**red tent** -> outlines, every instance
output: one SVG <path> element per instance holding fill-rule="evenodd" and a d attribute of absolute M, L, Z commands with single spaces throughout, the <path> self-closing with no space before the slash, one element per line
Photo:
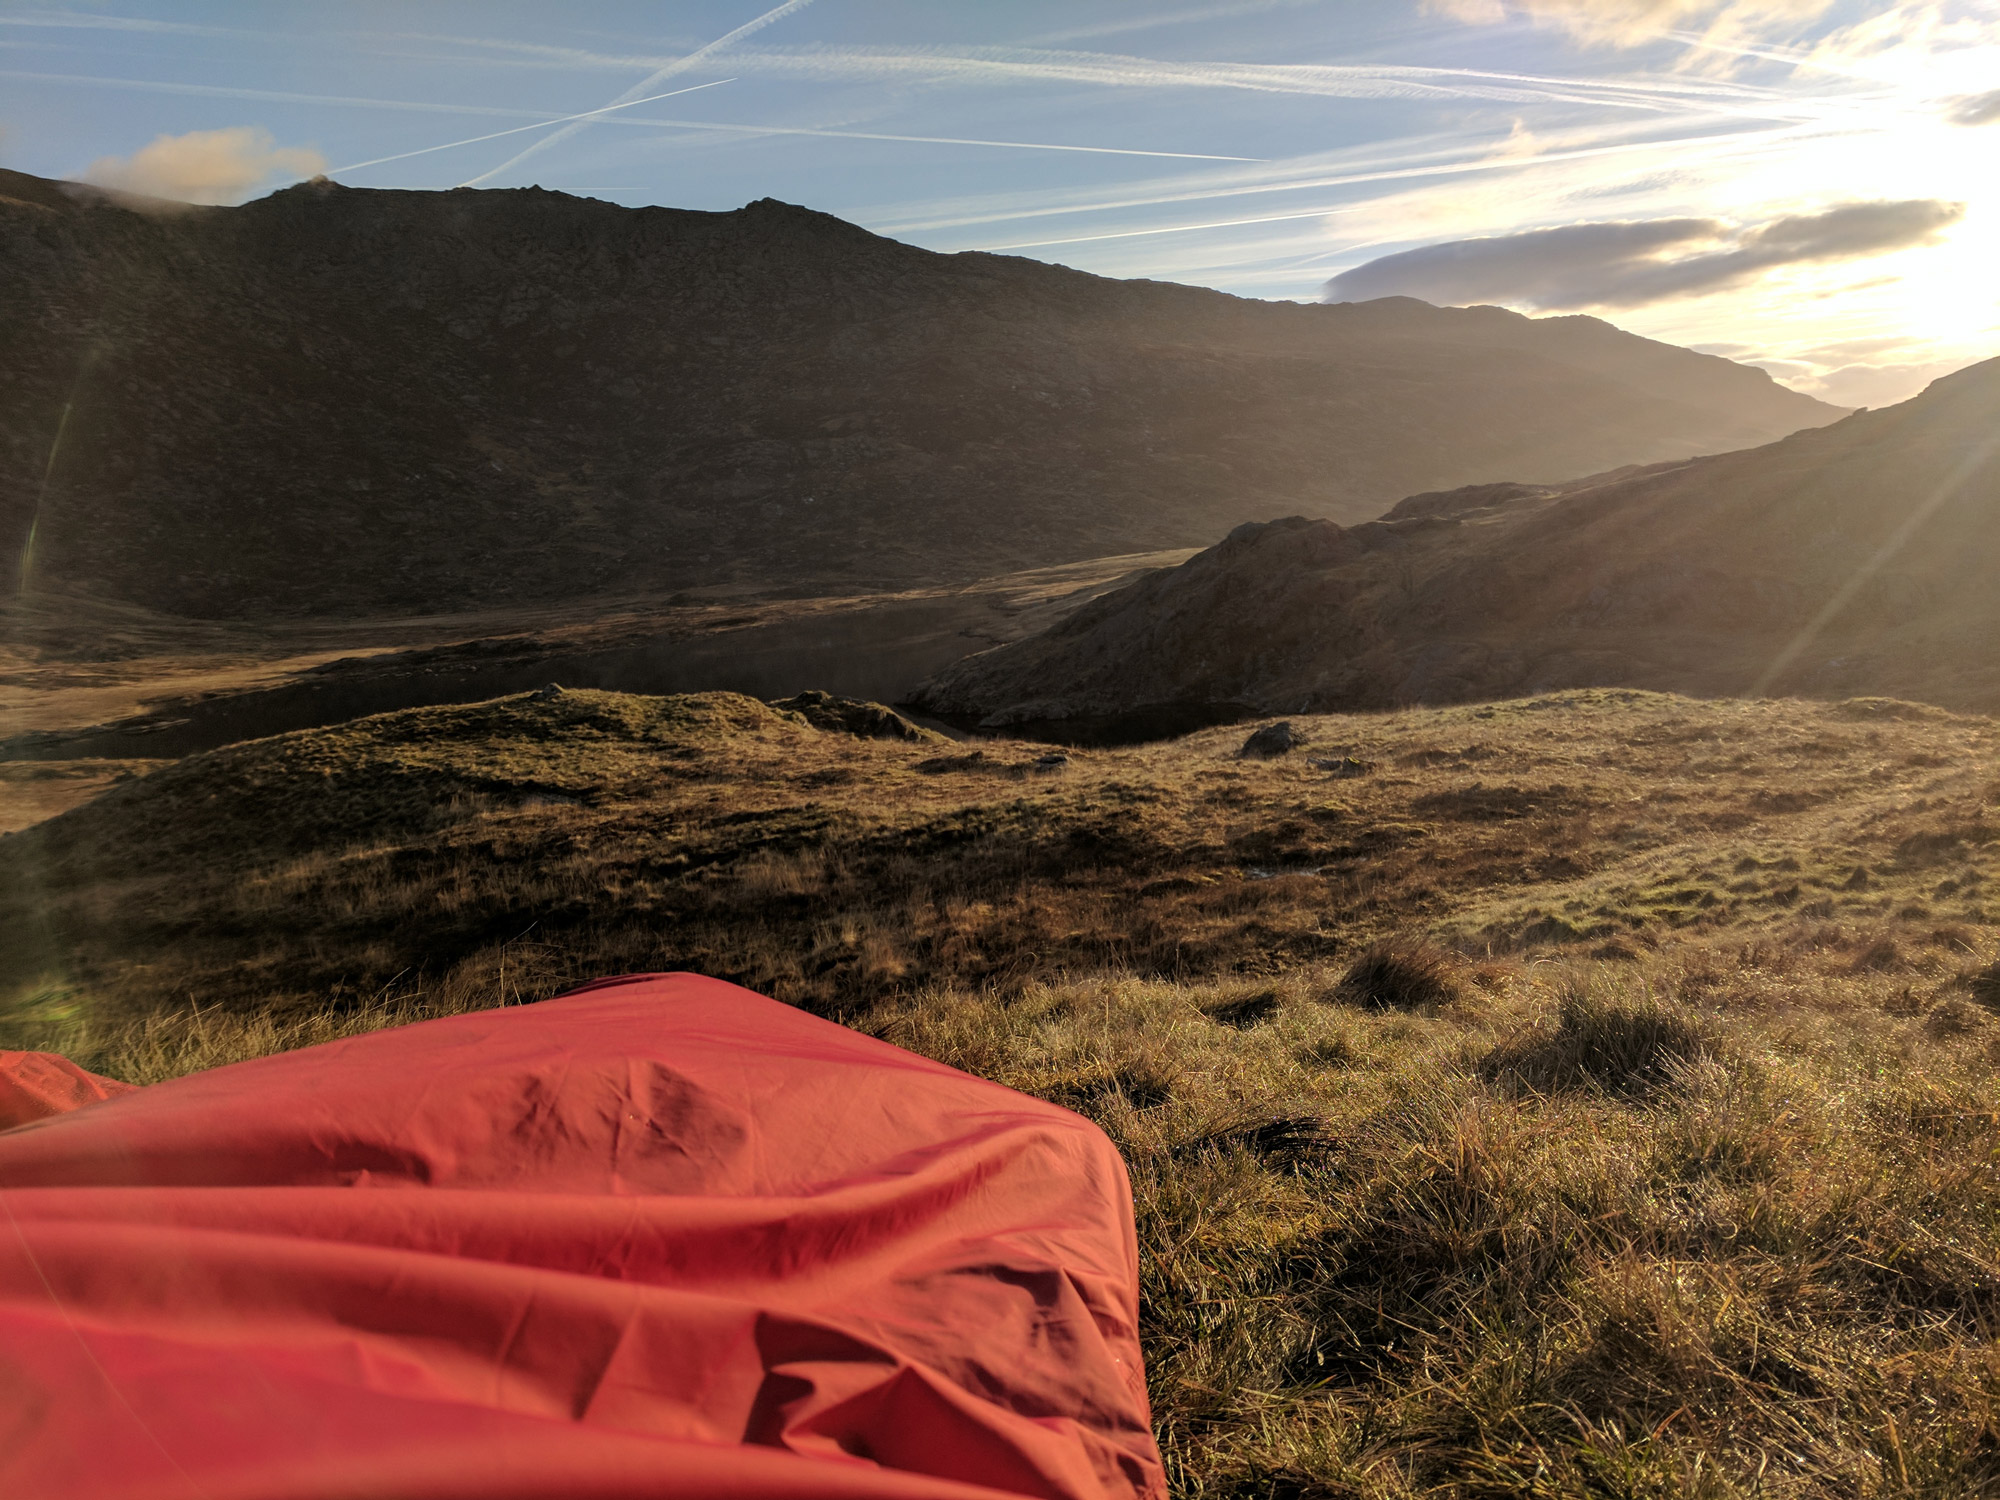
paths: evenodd
<path fill-rule="evenodd" d="M 609 981 L 544 1004 L 459 1016 L 218 1069 L 113 1097 L 0 1131 L 0 1488 L 12 1500 L 351 1497 L 576 1500 L 592 1497 L 1131 1497 L 1163 1494 L 1136 1337 L 1136 1251 L 1123 1164 L 1106 1137 L 1082 1118 L 716 981 L 674 974 Z"/>

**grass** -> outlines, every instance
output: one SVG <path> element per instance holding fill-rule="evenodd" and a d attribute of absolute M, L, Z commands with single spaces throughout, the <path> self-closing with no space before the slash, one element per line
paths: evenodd
<path fill-rule="evenodd" d="M 927 983 L 1011 985 L 1097 969 L 1179 977 L 1264 973 L 1353 958 L 1375 941 L 1414 932 L 1460 952 L 1647 950 L 1711 932 L 1788 931 L 1803 920 L 1854 934 L 1985 925 L 1992 910 L 1994 730 L 1989 722 L 1915 710 L 1903 717 L 1809 704 L 1697 703 L 1615 691 L 1310 725 L 1314 744 L 1377 763 L 1369 777 L 1336 778 L 1299 757 L 1238 761 L 1239 729 L 1129 750 L 1082 751 L 1042 768 L 1036 747 L 993 745 L 980 752 L 817 729 L 802 716 L 725 694 L 659 700 L 574 692 L 399 713 L 193 756 L 8 840 L 0 884 L 0 1002 L 36 989 L 74 995 L 100 1018 L 187 1006 L 285 1012 L 427 997 L 462 969 L 513 973 L 525 992 L 616 969 L 700 968 L 835 1015 Z"/>
<path fill-rule="evenodd" d="M 532 999 L 612 969 L 691 967 L 725 974 L 1092 1116 L 1130 1164 L 1144 1255 L 1145 1335 L 1159 1432 L 1178 1494 L 1275 1500 L 1433 1495 L 1905 1497 L 2000 1493 L 2000 998 L 2000 939 L 1988 901 L 1996 851 L 1995 725 L 1904 705 L 1704 704 L 1646 694 L 1603 693 L 1311 724 L 1312 740 L 1377 768 L 1339 779 L 1293 758 L 1238 762 L 1239 728 L 1037 768 L 1038 747 L 867 740 L 741 699 L 632 700 L 580 693 L 394 716 L 194 757 L 6 842 L 3 1045 L 51 1044 L 136 1081 L 429 1015 Z"/>
<path fill-rule="evenodd" d="M 1342 998 L 1368 1007 L 1407 1010 L 1434 1010 L 1461 998 L 1462 992 L 1450 955 L 1433 944 L 1392 938 L 1372 945 L 1357 958 L 1342 978 L 1337 994 Z"/>
<path fill-rule="evenodd" d="M 1005 1001 L 969 992 L 915 995 L 873 1022 L 890 1039 L 1087 1110 L 1114 1135 L 1132 1165 L 1144 1255 L 1149 1360 L 1162 1439 L 1182 1493 L 1210 1495 L 1965 1495 L 2000 1486 L 2000 1372 L 1988 1336 L 2000 1296 L 1992 1028 L 1941 1039 L 1836 987 L 1811 1011 L 1781 1006 L 1780 994 L 1823 970 L 1825 956 L 1805 945 L 1767 950 L 1725 992 L 1642 966 L 1510 961 L 1477 966 L 1461 998 L 1434 1016 L 1330 1003 L 1310 973 L 1280 985 L 1280 1004 L 1250 1031 L 1214 1018 L 1239 987 L 1108 978 L 1026 989 Z"/>
<path fill-rule="evenodd" d="M 1583 982 L 1566 985 L 1549 1023 L 1526 1029 L 1485 1061 L 1486 1072 L 1540 1093 L 1582 1088 L 1626 1096 L 1648 1096 L 1684 1078 L 1690 1069 L 1714 1060 L 1718 1049 L 1711 1028 L 1685 1006 L 1643 994 L 1635 1000 L 1602 994 Z"/>

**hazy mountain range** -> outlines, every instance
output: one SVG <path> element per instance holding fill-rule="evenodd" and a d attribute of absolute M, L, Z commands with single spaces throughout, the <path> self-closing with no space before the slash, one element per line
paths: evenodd
<path fill-rule="evenodd" d="M 1031 637 L 957 662 L 920 696 L 933 711 L 992 725 L 1038 726 L 1059 733 L 1135 733 L 1230 717 L 1501 698 L 1570 687 L 1628 685 L 1706 694 L 1894 695 L 1989 711 L 2000 706 L 2000 359 L 1942 378 L 1916 399 L 1745 451 L 1554 486 L 1496 485 L 1406 499 L 1380 521 L 1352 527 L 1297 517 L 1244 527 L 1179 567 L 1155 571 Z"/>
<path fill-rule="evenodd" d="M 1494 308 L 1442 310 L 1404 298 L 1326 307 L 1255 302 L 1179 285 L 1113 281 L 1021 258 L 913 249 L 822 214 L 766 200 L 726 214 L 628 207 L 541 191 L 363 192 L 316 180 L 235 209 L 172 207 L 0 172 L 0 534 L 28 553 L 27 582 L 198 616 L 407 613 L 623 590 L 742 586 L 807 593 L 908 586 L 1112 554 L 1205 544 L 1240 522 L 1299 512 L 1358 522 L 1410 493 L 1503 478 L 1539 481 L 1753 445 L 1841 415 L 1750 368 L 1637 338 L 1588 317 L 1529 319 Z"/>

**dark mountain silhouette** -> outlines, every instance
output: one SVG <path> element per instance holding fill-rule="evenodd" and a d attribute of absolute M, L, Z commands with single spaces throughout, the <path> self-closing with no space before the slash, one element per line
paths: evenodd
<path fill-rule="evenodd" d="M 1067 734 L 1131 734 L 1238 716 L 1476 700 L 1575 687 L 1628 685 L 1706 694 L 1892 695 L 1990 711 L 2000 704 L 2000 359 L 1942 378 L 1916 399 L 1746 451 L 1553 486 L 1501 485 L 1410 497 L 1379 521 L 1349 528 L 1299 517 L 1240 527 L 1218 546 L 1105 595 L 1047 631 L 957 662 L 919 696 L 931 711 L 990 724 L 1041 725 Z"/>
<path fill-rule="evenodd" d="M 30 549 L 28 580 L 195 616 L 410 612 L 610 589 L 738 585 L 812 593 L 963 579 L 1073 559 L 1197 544 L 1244 518 L 1302 509 L 1354 521 L 1409 492 L 1515 475 L 1537 480 L 1757 443 L 1839 414 L 1743 366 L 1636 338 L 1590 318 L 1529 319 L 1494 308 L 1442 310 L 1403 298 L 1341 307 L 1262 303 L 1171 284 L 1112 281 L 1015 257 L 932 254 L 770 199 L 727 214 L 624 207 L 542 191 L 363 192 L 316 180 L 239 208 L 169 207 L 0 171 L 0 536 Z"/>

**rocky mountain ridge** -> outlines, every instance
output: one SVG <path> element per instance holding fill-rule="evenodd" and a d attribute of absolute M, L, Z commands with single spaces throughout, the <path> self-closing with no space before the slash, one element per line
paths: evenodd
<path fill-rule="evenodd" d="M 881 238 L 827 215 L 766 200 L 727 214 L 632 208 L 536 190 L 356 191 L 320 179 L 240 207 L 172 209 L 0 171 L 0 532 L 29 558 L 25 578 L 195 617 L 407 613 L 625 589 L 748 585 L 810 593 L 896 587 L 1202 542 L 1245 518 L 1301 509 L 1359 521 L 1407 493 L 1512 475 L 1538 480 L 1752 444 L 1839 415 L 1750 368 L 1633 337 L 1589 318 L 1528 319 L 1495 308 L 1441 310 L 1404 299 L 1334 307 L 1252 302 L 1193 287 L 1113 280 L 998 254 L 941 255 Z"/>

